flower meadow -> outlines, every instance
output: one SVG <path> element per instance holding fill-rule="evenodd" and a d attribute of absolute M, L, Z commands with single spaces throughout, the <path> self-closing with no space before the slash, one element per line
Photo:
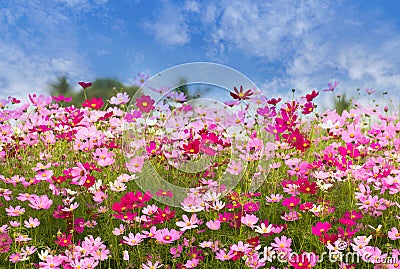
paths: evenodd
<path fill-rule="evenodd" d="M 29 94 L 29 102 L 25 103 L 12 97 L 0 101 L 0 268 L 80 268 L 297 268 L 400 268 L 400 168 L 400 116 L 386 107 L 357 105 L 340 115 L 335 110 L 316 113 L 316 98 L 329 98 L 336 84 L 321 92 L 313 90 L 309 94 L 288 100 L 266 98 L 255 91 L 238 86 L 226 94 L 226 102 L 222 108 L 205 107 L 189 100 L 183 93 L 164 88 L 153 90 L 165 97 L 160 102 L 147 95 L 129 96 L 121 89 L 109 100 L 98 98 L 86 99 L 80 108 L 69 105 L 70 97 Z M 90 91 L 91 84 L 81 82 L 84 91 Z M 349 253 L 360 259 L 345 259 Z M 171 184 L 163 184 L 160 177 Z"/>

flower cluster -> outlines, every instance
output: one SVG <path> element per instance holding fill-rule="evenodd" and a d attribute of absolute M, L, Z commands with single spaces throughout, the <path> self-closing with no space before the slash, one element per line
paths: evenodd
<path fill-rule="evenodd" d="M 158 103 L 147 94 L 132 99 L 127 93 L 117 93 L 105 108 L 102 98 L 85 99 L 80 108 L 63 104 L 71 100 L 67 97 L 29 94 L 29 104 L 11 97 L 0 101 L 0 251 L 1 268 L 125 268 L 245 268 L 355 268 L 354 264 L 342 261 L 318 261 L 318 254 L 327 250 L 338 255 L 351 251 L 364 258 L 356 268 L 397 268 L 400 254 L 400 213 L 400 124 L 398 115 L 380 109 L 357 106 L 339 113 L 329 110 L 317 114 L 315 100 L 319 95 L 329 94 L 337 88 L 336 81 L 322 92 L 314 90 L 296 100 L 268 99 L 249 89 L 235 87 L 227 97 L 226 105 L 232 110 L 197 107 L 186 102 L 187 97 L 181 92 L 170 92 L 168 87 L 153 90 L 168 95 Z M 137 80 L 138 86 L 146 83 L 148 76 L 139 73 Z M 161 185 L 156 173 L 166 179 L 171 185 Z M 185 187 L 186 193 L 178 192 L 174 185 Z M 91 83 L 79 82 L 89 92 Z M 384 264 L 383 258 L 391 258 L 392 264 Z M 154 168 L 155 173 L 146 174 L 149 166 Z M 257 106 L 253 114 L 249 102 Z M 368 97 L 375 93 L 369 90 Z"/>

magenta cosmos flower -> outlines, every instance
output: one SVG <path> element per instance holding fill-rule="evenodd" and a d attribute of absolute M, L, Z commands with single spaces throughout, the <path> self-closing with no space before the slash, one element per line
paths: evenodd
<path fill-rule="evenodd" d="M 331 224 L 328 222 L 317 222 L 315 226 L 312 226 L 312 234 L 319 236 L 325 233 L 331 228 Z"/>
<path fill-rule="evenodd" d="M 153 109 L 154 109 L 154 104 L 155 102 L 150 96 L 144 95 L 139 98 L 136 98 L 136 105 L 142 113 L 143 112 L 148 113 Z"/>
<path fill-rule="evenodd" d="M 92 86 L 92 83 L 90 82 L 81 82 L 83 81 L 77 83 L 84 89 L 88 88 Z"/>
<path fill-rule="evenodd" d="M 104 104 L 101 97 L 99 98 L 97 98 L 93 97 L 93 98 L 89 100 L 90 99 L 85 100 L 82 104 L 82 107 L 85 107 L 95 109 L 97 110 L 101 108 Z"/>

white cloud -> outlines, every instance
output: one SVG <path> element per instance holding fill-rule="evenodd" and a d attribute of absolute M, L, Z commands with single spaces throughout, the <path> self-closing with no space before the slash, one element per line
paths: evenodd
<path fill-rule="evenodd" d="M 143 25 L 145 29 L 149 31 L 153 35 L 156 40 L 166 46 L 179 46 L 187 44 L 190 40 L 189 28 L 187 24 L 184 12 L 184 9 L 165 0 L 161 3 L 161 11 L 157 15 L 155 21 L 148 21 Z"/>
<path fill-rule="evenodd" d="M 199 13 L 200 11 L 200 7 L 199 3 L 193 0 L 186 0 L 184 4 L 184 10 L 196 13 Z"/>
<path fill-rule="evenodd" d="M 78 33 L 80 29 L 77 14 L 84 15 L 90 14 L 96 7 L 93 2 L 74 0 L 60 0 L 64 5 L 50 1 L 29 1 L 22 4 L 9 1 L 0 8 L 0 34 L 2 38 L 0 42 L 0 98 L 11 96 L 27 99 L 28 93 L 47 93 L 49 82 L 54 82 L 59 75 L 68 75 L 73 83 L 94 74 L 90 69 L 90 64 L 85 54 L 80 52 L 80 37 Z"/>
<path fill-rule="evenodd" d="M 208 47 L 210 56 L 214 59 L 223 60 L 225 53 L 236 51 L 267 66 L 281 66 L 284 71 L 271 76 L 263 83 L 263 87 L 274 93 L 288 92 L 291 96 L 290 89 L 296 88 L 296 95 L 300 95 L 313 89 L 323 89 L 329 81 L 338 80 L 340 84 L 337 90 L 343 93 L 354 94 L 356 88 L 374 88 L 382 91 L 391 90 L 395 92 L 400 89 L 400 29 L 387 20 L 380 13 L 373 10 L 366 10 L 354 3 L 349 1 L 333 2 L 327 1 L 259 1 L 234 0 L 211 5 L 204 1 L 201 8 L 207 19 L 201 19 L 204 29 L 211 37 Z"/>
<path fill-rule="evenodd" d="M 10 96 L 21 98 L 25 100 L 27 99 L 28 93 L 46 93 L 48 83 L 55 80 L 59 74 L 69 74 L 73 79 L 81 75 L 80 72 L 85 72 L 78 60 L 77 56 L 73 59 L 69 57 L 59 58 L 45 57 L 34 55 L 28 55 L 22 50 L 18 48 L 0 44 L 0 83 L 1 87 L 0 94 L 0 98 L 4 98 Z"/>

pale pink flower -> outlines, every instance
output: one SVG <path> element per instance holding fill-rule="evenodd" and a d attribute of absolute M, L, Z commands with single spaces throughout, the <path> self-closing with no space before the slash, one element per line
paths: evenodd
<path fill-rule="evenodd" d="M 193 268 L 197 267 L 197 266 L 199 263 L 199 259 L 194 258 L 190 260 L 189 260 L 184 264 L 185 268 Z"/>
<path fill-rule="evenodd" d="M 182 209 L 187 212 L 198 212 L 203 210 L 204 208 L 204 203 L 202 199 L 193 195 L 189 195 L 191 196 L 186 197 L 181 204 L 182 205 Z"/>
<path fill-rule="evenodd" d="M 18 227 L 22 224 L 18 221 L 10 221 L 9 223 L 11 227 Z"/>
<path fill-rule="evenodd" d="M 372 238 L 372 236 L 367 237 L 365 236 L 357 236 L 357 237 L 353 239 L 353 243 L 351 243 L 351 245 L 353 249 L 353 251 L 356 251 L 357 253 L 361 253 L 366 246 L 367 246 L 369 242 Z"/>
<path fill-rule="evenodd" d="M 220 224 L 221 224 L 219 220 L 211 220 L 207 222 L 206 225 L 210 230 L 219 230 L 220 228 Z"/>
<path fill-rule="evenodd" d="M 279 253 L 280 252 L 286 252 L 286 253 L 291 251 L 290 247 L 292 242 L 292 239 L 287 237 L 283 235 L 281 238 L 275 237 L 274 241 L 275 242 L 271 243 L 271 247 L 274 247 L 274 250 Z"/>
<path fill-rule="evenodd" d="M 26 247 L 21 249 L 21 253 L 24 258 L 26 258 L 31 255 L 37 251 L 37 248 L 34 246 L 24 246 Z"/>
<path fill-rule="evenodd" d="M 29 219 L 24 221 L 24 226 L 29 229 L 30 228 L 34 228 L 39 226 L 40 225 L 40 221 L 36 218 L 29 217 Z"/>
<path fill-rule="evenodd" d="M 233 253 L 229 253 L 231 252 L 225 253 L 227 252 L 223 249 L 220 249 L 216 254 L 215 258 L 219 260 L 224 261 L 229 260 L 235 256 L 235 254 Z"/>
<path fill-rule="evenodd" d="M 47 197 L 47 195 L 38 196 L 33 194 L 29 200 L 30 203 L 29 206 L 34 209 L 39 210 L 43 209 L 46 210 L 50 208 L 50 207 L 53 203 L 53 201 Z"/>
<path fill-rule="evenodd" d="M 143 207 L 142 213 L 146 215 L 151 216 L 155 213 L 157 212 L 158 208 L 156 205 L 150 205 L 146 206 L 144 209 Z"/>
<path fill-rule="evenodd" d="M 79 207 L 79 203 L 75 202 L 72 204 L 71 204 L 67 207 L 62 208 L 61 210 L 65 212 L 71 212 L 75 210 L 75 209 Z"/>
<path fill-rule="evenodd" d="M 58 256 L 53 256 L 49 255 L 44 262 L 40 262 L 39 265 L 41 269 L 59 269 L 62 263 L 63 263 L 63 259 L 62 259 Z"/>
<path fill-rule="evenodd" d="M 258 217 L 252 214 L 246 214 L 246 215 L 241 217 L 241 223 L 251 228 L 253 228 L 254 224 L 256 224 L 258 221 L 259 220 Z"/>
<path fill-rule="evenodd" d="M 100 191 L 96 191 L 93 195 L 93 201 L 99 204 L 101 204 L 104 200 L 108 198 L 108 194 L 104 193 L 105 192 L 98 190 Z"/>
<path fill-rule="evenodd" d="M 51 181 L 51 178 L 53 174 L 53 171 L 51 170 L 43 170 L 45 171 L 40 171 L 35 175 L 35 179 L 39 181 Z"/>
<path fill-rule="evenodd" d="M 271 203 L 276 203 L 280 202 L 283 198 L 283 195 L 279 194 L 271 194 L 269 198 L 269 196 L 266 196 L 266 202 Z"/>
<path fill-rule="evenodd" d="M 151 238 L 155 237 L 156 231 L 157 233 L 157 228 L 154 226 L 152 226 L 149 231 L 142 231 L 143 235 L 147 238 Z"/>
<path fill-rule="evenodd" d="M 115 154 L 113 152 L 109 152 L 107 148 L 97 148 L 93 154 L 94 158 L 100 166 L 104 166 L 102 167 L 108 166 L 113 164 L 115 160 L 114 158 Z"/>
<path fill-rule="evenodd" d="M 130 246 L 135 246 L 140 244 L 143 240 L 144 236 L 142 234 L 138 233 L 135 235 L 133 233 L 129 233 L 128 236 L 124 236 L 123 239 L 123 243 L 124 243 Z"/>
<path fill-rule="evenodd" d="M 174 229 L 168 230 L 168 228 L 163 228 L 165 229 L 158 230 L 155 235 L 155 238 L 160 242 L 165 244 L 169 244 L 177 240 L 181 237 L 181 233 L 177 231 Z"/>
<path fill-rule="evenodd" d="M 240 252 L 247 253 L 252 250 L 252 249 L 249 244 L 245 243 L 244 243 L 241 241 L 240 241 L 236 244 L 231 245 L 230 250 L 236 252 Z"/>
<path fill-rule="evenodd" d="M 392 227 L 390 231 L 389 230 L 388 235 L 389 239 L 393 240 L 397 240 L 400 239 L 400 234 L 399 230 L 395 227 Z"/>
<path fill-rule="evenodd" d="M 0 197 L 3 196 L 6 201 L 10 201 L 11 199 L 11 197 L 12 191 L 8 189 L 4 189 L 0 188 Z"/>
<path fill-rule="evenodd" d="M 116 105 L 120 105 L 128 103 L 130 99 L 128 94 L 125 92 L 121 93 L 119 93 L 115 96 L 111 97 L 110 102 L 110 104 Z"/>
<path fill-rule="evenodd" d="M 239 175 L 243 169 L 241 161 L 237 161 L 237 162 L 234 160 L 230 160 L 232 161 L 228 164 L 228 168 L 225 170 L 231 174 L 235 175 Z"/>
<path fill-rule="evenodd" d="M 131 173 L 135 173 L 143 171 L 142 170 L 142 169 L 145 159 L 144 157 L 132 157 L 129 162 L 126 163 L 126 165 L 128 169 Z"/>
<path fill-rule="evenodd" d="M 22 206 L 19 206 L 19 205 L 15 207 L 11 206 L 7 208 L 6 207 L 7 216 L 17 216 L 15 217 L 23 215 L 25 211 L 25 208 L 20 207 Z"/>
<path fill-rule="evenodd" d="M 112 232 L 114 235 L 119 236 L 119 235 L 124 234 L 125 230 L 125 228 L 123 224 L 122 225 L 121 223 L 119 228 L 114 228 L 114 230 Z"/>
<path fill-rule="evenodd" d="M 129 261 L 130 258 L 129 253 L 129 252 L 125 250 L 124 252 L 123 250 L 123 260 L 125 261 Z"/>
<path fill-rule="evenodd" d="M 25 193 L 19 193 L 17 199 L 17 200 L 22 201 L 27 201 L 35 194 Z"/>
<path fill-rule="evenodd" d="M 175 224 L 179 227 L 181 227 L 180 231 L 185 231 L 190 229 L 198 227 L 198 225 L 197 225 L 199 221 L 197 218 L 196 214 L 193 214 L 190 219 L 185 215 L 182 216 L 183 221 L 180 221 Z"/>

